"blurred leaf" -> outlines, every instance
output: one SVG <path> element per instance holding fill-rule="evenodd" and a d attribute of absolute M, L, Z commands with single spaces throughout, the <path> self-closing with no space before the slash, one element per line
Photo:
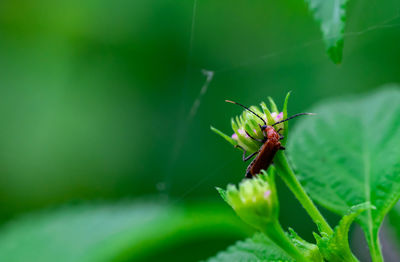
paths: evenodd
<path fill-rule="evenodd" d="M 339 64 L 342 60 L 343 42 L 343 36 L 345 24 L 346 16 L 346 8 L 347 0 L 305 0 L 313 14 L 315 20 L 320 23 L 321 30 L 323 34 L 324 40 L 328 54 L 335 64 Z"/>
<path fill-rule="evenodd" d="M 203 238 L 218 237 L 243 237 L 244 233 L 242 223 L 234 217 L 229 210 L 214 204 L 192 205 L 186 209 L 181 206 L 165 205 L 152 202 L 135 203 L 123 202 L 124 203 L 101 205 L 88 205 L 72 207 L 65 207 L 60 209 L 27 216 L 12 222 L 3 227 L 0 233 L 0 261 L 14 262 L 33 261 L 48 262 L 78 261 L 132 261 L 132 258 L 142 260 L 158 251 L 167 249 L 176 245 Z"/>
<path fill-rule="evenodd" d="M 391 211 L 390 213 L 389 211 L 388 218 L 389 224 L 396 238 L 398 244 L 400 244 L 400 202 L 398 202 Z"/>
<path fill-rule="evenodd" d="M 357 221 L 365 232 L 372 253 L 378 252 L 379 247 L 378 234 L 379 228 L 384 217 L 400 197 L 400 150 L 398 146 L 400 142 L 400 89 L 396 85 L 365 96 L 344 98 L 325 102 L 313 109 L 319 115 L 314 117 L 302 119 L 291 135 L 291 142 L 288 148 L 293 161 L 298 170 L 298 176 L 301 182 L 314 199 L 325 207 L 343 216 L 351 206 L 365 202 L 369 202 L 376 207 L 376 210 L 368 210 L 357 217 Z"/>
<path fill-rule="evenodd" d="M 246 239 L 247 240 L 237 242 L 236 244 L 230 247 L 225 251 L 220 252 L 214 257 L 207 260 L 210 262 L 220 262 L 227 261 L 225 262 L 238 261 L 244 262 L 257 261 L 294 261 L 289 257 L 263 234 L 259 233 L 250 238 Z"/>

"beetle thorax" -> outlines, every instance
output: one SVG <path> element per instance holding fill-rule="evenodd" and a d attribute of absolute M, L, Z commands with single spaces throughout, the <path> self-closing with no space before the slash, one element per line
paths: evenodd
<path fill-rule="evenodd" d="M 267 126 L 264 131 L 265 132 L 268 139 L 271 139 L 279 141 L 280 135 L 279 137 L 279 133 L 275 130 L 275 128 L 271 126 Z"/>

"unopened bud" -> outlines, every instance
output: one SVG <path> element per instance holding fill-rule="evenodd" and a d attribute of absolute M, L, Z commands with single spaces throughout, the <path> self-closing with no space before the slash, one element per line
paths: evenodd
<path fill-rule="evenodd" d="M 211 129 L 215 132 L 223 137 L 229 142 L 235 146 L 239 147 L 244 150 L 248 153 L 253 153 L 259 150 L 259 149 L 262 144 L 260 141 L 264 139 L 263 130 L 259 127 L 266 124 L 268 125 L 272 125 L 277 122 L 283 120 L 283 112 L 278 111 L 277 107 L 273 100 L 269 97 L 270 107 L 269 109 L 264 102 L 260 103 L 261 108 L 256 106 L 248 107 L 252 112 L 244 110 L 242 114 L 231 119 L 231 125 L 234 133 L 230 136 L 225 134 L 218 130 L 212 127 Z M 282 124 L 278 124 L 273 127 L 277 130 L 282 129 L 284 125 Z M 256 138 L 257 140 L 252 139 Z"/>
<path fill-rule="evenodd" d="M 260 230 L 264 230 L 270 223 L 278 220 L 279 206 L 273 177 L 269 176 L 264 170 L 263 173 L 251 179 L 245 179 L 240 183 L 238 188 L 234 185 L 228 185 L 227 190 L 223 193 L 219 190 L 221 194 L 224 193 L 224 198 L 242 220 L 252 226 Z"/>

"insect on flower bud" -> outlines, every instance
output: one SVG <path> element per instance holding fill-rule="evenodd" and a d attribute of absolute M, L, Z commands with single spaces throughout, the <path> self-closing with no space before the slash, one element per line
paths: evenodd
<path fill-rule="evenodd" d="M 279 206 L 274 181 L 274 176 L 271 171 L 269 176 L 264 170 L 263 173 L 252 179 L 245 179 L 240 183 L 238 188 L 234 185 L 228 185 L 226 192 L 220 189 L 218 189 L 225 200 L 234 210 L 243 221 L 260 230 L 264 230 L 271 222 L 277 221 L 279 212 Z"/>
<path fill-rule="evenodd" d="M 224 134 L 220 131 L 212 127 L 211 129 L 215 132 L 223 137 L 235 146 L 241 148 L 242 150 L 246 150 L 246 152 L 251 153 L 258 151 L 262 143 L 251 138 L 252 137 L 257 139 L 261 141 L 264 137 L 263 131 L 260 127 L 266 124 L 270 126 L 279 121 L 283 120 L 283 113 L 278 110 L 276 105 L 273 100 L 269 97 L 270 105 L 270 110 L 264 102 L 260 103 L 261 108 L 252 105 L 249 109 L 261 117 L 266 122 L 264 122 L 258 117 L 254 114 L 246 110 L 244 110 L 242 114 L 231 119 L 231 125 L 234 132 L 231 136 Z M 279 124 L 273 127 L 277 130 L 283 128 L 283 124 Z"/>
<path fill-rule="evenodd" d="M 263 170 L 267 170 L 272 164 L 275 157 L 280 150 L 285 150 L 285 146 L 288 132 L 288 121 L 296 117 L 304 115 L 313 115 L 310 113 L 300 113 L 287 117 L 287 105 L 290 92 L 286 96 L 282 112 L 279 112 L 276 105 L 273 100 L 269 98 L 271 106 L 272 112 L 268 109 L 265 103 L 261 103 L 262 112 L 258 107 L 247 107 L 237 102 L 224 100 L 229 103 L 235 104 L 243 108 L 244 112 L 231 121 L 234 132 L 233 136 L 229 136 L 216 129 L 211 127 L 212 130 L 236 147 L 243 151 L 242 160 L 247 161 L 254 157 L 246 170 L 245 177 L 250 178 L 256 176 Z"/>

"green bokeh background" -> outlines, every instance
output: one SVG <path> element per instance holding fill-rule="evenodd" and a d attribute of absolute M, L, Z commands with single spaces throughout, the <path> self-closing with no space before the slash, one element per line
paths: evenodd
<path fill-rule="evenodd" d="M 91 200 L 110 200 L 155 195 L 181 202 L 208 200 L 220 201 L 214 187 L 238 182 L 243 176 L 246 164 L 241 162 L 241 155 L 209 130 L 210 124 L 230 133 L 230 117 L 240 113 L 240 109 L 224 103 L 224 99 L 233 99 L 248 105 L 260 102 L 271 96 L 281 105 L 288 90 L 293 90 L 288 113 L 304 112 L 313 104 L 325 98 L 367 91 L 386 83 L 400 83 L 400 3 L 395 0 L 349 1 L 343 62 L 340 66 L 333 64 L 326 55 L 319 28 L 302 1 L 226 1 L 198 0 L 192 24 L 193 1 L 152 0 L 118 1 L 52 1 L 48 0 L 26 1 L 3 0 L 0 4 L 0 221 L 5 222 L 20 214 L 56 205 Z M 312 222 L 299 218 L 305 214 L 288 191 L 280 184 L 281 216 L 283 224 L 297 226 L 299 232 L 308 232 Z M 214 77 L 201 101 L 196 114 L 191 119 L 189 112 L 205 81 L 202 69 L 215 71 Z"/>

